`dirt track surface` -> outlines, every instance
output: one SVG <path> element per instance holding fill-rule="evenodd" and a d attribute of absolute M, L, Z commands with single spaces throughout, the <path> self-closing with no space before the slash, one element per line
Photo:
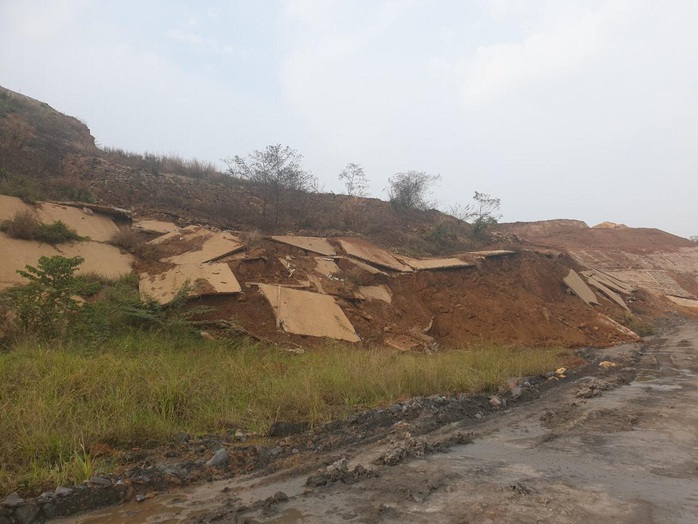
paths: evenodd
<path fill-rule="evenodd" d="M 312 466 L 210 483 L 204 486 L 75 518 L 71 522 L 160 522 L 167 521 L 277 523 L 314 522 L 474 522 L 587 522 L 604 523 L 695 522 L 698 514 L 698 470 L 696 464 L 698 413 L 698 324 L 692 323 L 676 327 L 643 345 L 626 345 L 594 352 L 595 365 L 560 386 L 543 391 L 540 399 L 476 420 L 472 416 L 443 426 L 419 437 L 410 436 L 411 422 L 398 422 L 384 439 L 370 444 L 344 448 L 324 458 L 326 464 L 335 461 L 333 466 L 316 469 Z M 604 370 L 595 364 L 608 359 L 619 365 Z"/>

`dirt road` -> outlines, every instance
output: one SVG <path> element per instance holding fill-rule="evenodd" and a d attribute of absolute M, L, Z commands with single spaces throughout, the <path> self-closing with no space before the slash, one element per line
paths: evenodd
<path fill-rule="evenodd" d="M 398 422 L 380 442 L 335 451 L 326 461 L 333 464 L 318 471 L 302 465 L 294 470 L 216 482 L 180 493 L 173 493 L 72 519 L 73 523 L 170 521 L 276 523 L 324 522 L 517 523 L 521 522 L 668 523 L 698 522 L 698 324 L 684 324 L 643 345 L 628 345 L 592 352 L 599 372 L 563 379 L 564 384 L 543 393 L 540 399 L 503 412 L 454 422 L 416 438 L 410 436 L 410 422 Z M 604 370 L 597 365 L 603 359 L 619 364 Z"/>

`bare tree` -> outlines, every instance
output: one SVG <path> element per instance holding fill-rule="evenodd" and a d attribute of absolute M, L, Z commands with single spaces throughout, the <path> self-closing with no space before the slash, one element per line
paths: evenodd
<path fill-rule="evenodd" d="M 451 207 L 450 214 L 463 221 L 472 222 L 475 234 L 479 236 L 484 234 L 487 229 L 492 225 L 496 224 L 501 217 L 499 213 L 501 202 L 500 198 L 495 198 L 490 195 L 474 191 L 473 202 L 465 206 L 456 205 Z"/>
<path fill-rule="evenodd" d="M 266 216 L 267 205 L 274 204 L 274 225 L 278 223 L 279 213 L 282 199 L 286 192 L 293 190 L 306 192 L 311 191 L 317 184 L 316 178 L 310 173 L 304 170 L 301 165 L 302 156 L 295 150 L 280 144 L 268 145 L 264 150 L 254 150 L 245 158 L 238 156 L 224 159 L 224 163 L 228 166 L 228 173 L 232 176 L 249 180 L 258 184 L 262 188 L 263 200 L 263 215 Z"/>
<path fill-rule="evenodd" d="M 390 201 L 394 208 L 398 210 L 405 210 L 418 209 L 425 210 L 434 205 L 433 202 L 427 199 L 430 192 L 431 188 L 441 180 L 440 175 L 430 175 L 425 172 L 415 171 L 399 172 L 388 179 L 389 185 L 388 190 Z"/>
<path fill-rule="evenodd" d="M 354 163 L 350 163 L 340 172 L 338 177 L 340 181 L 344 181 L 348 195 L 353 196 L 365 197 L 367 194 L 368 181 L 363 168 L 359 165 Z"/>

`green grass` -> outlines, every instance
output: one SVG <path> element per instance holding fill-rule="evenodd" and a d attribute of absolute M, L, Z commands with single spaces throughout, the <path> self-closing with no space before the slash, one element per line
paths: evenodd
<path fill-rule="evenodd" d="M 28 210 L 24 211 L 17 211 L 8 219 L 0 223 L 0 231 L 5 232 L 9 236 L 16 239 L 31 240 L 52 244 L 84 240 L 76 231 L 59 220 L 49 224 L 41 223 L 35 212 Z"/>
<path fill-rule="evenodd" d="M 0 356 L 0 496 L 17 489 L 26 493 L 61 483 L 81 481 L 100 465 L 88 452 L 94 444 L 108 444 L 117 450 L 166 444 L 178 432 L 205 433 L 240 427 L 264 433 L 275 420 L 320 423 L 363 409 L 415 396 L 439 393 L 476 392 L 497 387 L 509 377 L 541 373 L 558 367 L 563 355 L 560 350 L 540 349 L 516 350 L 498 347 L 438 352 L 430 355 L 350 348 L 329 344 L 327 349 L 297 354 L 267 347 L 207 341 L 193 334 L 136 331 L 108 338 L 98 347 L 80 342 L 46 343 L 25 340 Z"/>

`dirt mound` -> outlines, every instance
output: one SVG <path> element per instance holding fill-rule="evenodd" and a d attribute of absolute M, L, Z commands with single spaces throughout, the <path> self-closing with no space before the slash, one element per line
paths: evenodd
<path fill-rule="evenodd" d="M 525 241 L 538 245 L 570 250 L 579 249 L 612 249 L 641 254 L 668 251 L 675 251 L 683 247 L 695 247 L 694 243 L 687 239 L 653 228 L 603 227 L 590 228 L 583 222 L 571 220 L 553 220 L 538 222 L 522 222 L 502 224 L 496 227 L 498 232 L 506 234 L 513 234 Z"/>
<path fill-rule="evenodd" d="M 627 225 L 623 224 L 618 224 L 613 222 L 607 221 L 601 223 L 594 226 L 593 227 L 593 228 L 604 229 L 627 229 L 628 227 Z"/>
<path fill-rule="evenodd" d="M 605 315 L 619 316 L 621 306 L 604 299 L 594 310 L 568 292 L 563 280 L 569 271 L 569 265 L 530 251 L 506 256 L 498 254 L 479 258 L 475 265 L 458 268 L 410 272 L 382 271 L 373 273 L 354 265 L 353 261 L 342 254 L 340 244 L 336 243 L 339 255 L 333 259 L 338 271 L 331 275 L 320 271 L 318 261 L 326 259 L 292 246 L 265 240 L 242 256 L 234 256 L 226 261 L 242 285 L 242 294 L 230 297 L 207 297 L 196 300 L 197 305 L 213 306 L 217 309 L 203 317 L 213 322 L 217 319 L 235 319 L 236 325 L 264 339 L 281 344 L 312 346 L 324 343 L 322 339 L 292 335 L 280 328 L 273 309 L 257 288 L 258 283 L 287 286 L 333 296 L 365 345 L 389 345 L 404 350 L 468 346 L 481 343 L 492 343 L 521 346 L 543 345 L 554 346 L 607 345 L 636 338 L 608 319 Z"/>

